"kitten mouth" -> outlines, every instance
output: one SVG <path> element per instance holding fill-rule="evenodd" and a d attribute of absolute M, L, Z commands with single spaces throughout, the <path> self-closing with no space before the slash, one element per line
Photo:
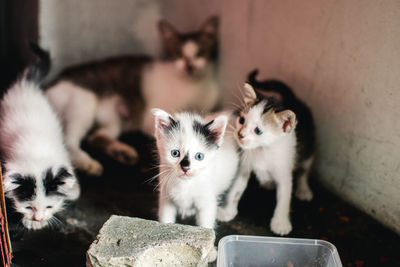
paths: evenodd
<path fill-rule="evenodd" d="M 191 178 L 192 174 L 188 172 L 181 172 L 180 178 L 181 177 L 183 179 L 187 179 Z"/>
<path fill-rule="evenodd" d="M 48 224 L 48 220 L 37 221 L 32 219 L 28 219 L 24 218 L 22 222 L 24 226 L 28 229 L 34 230 L 38 230 L 43 228 L 47 226 Z"/>

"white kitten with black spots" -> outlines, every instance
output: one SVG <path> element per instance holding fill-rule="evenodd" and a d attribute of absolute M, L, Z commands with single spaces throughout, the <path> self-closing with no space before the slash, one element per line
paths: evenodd
<path fill-rule="evenodd" d="M 277 187 L 277 201 L 275 210 L 270 225 L 271 230 L 278 235 L 287 235 L 292 229 L 289 215 L 292 190 L 293 171 L 295 166 L 297 141 L 295 132 L 296 122 L 296 116 L 291 110 L 278 110 L 273 99 L 257 97 L 257 96 L 250 84 L 245 84 L 245 107 L 238 116 L 235 133 L 235 137 L 242 150 L 241 165 L 238 176 L 228 194 L 226 206 L 220 209 L 218 213 L 220 221 L 228 221 L 234 218 L 237 213 L 237 206 L 242 194 L 246 188 L 251 172 L 254 172 L 261 185 L 269 185 L 275 183 Z"/>
<path fill-rule="evenodd" d="M 196 215 L 196 225 L 208 228 L 214 228 L 215 224 L 219 196 L 228 189 L 236 175 L 239 159 L 234 138 L 230 133 L 225 133 L 228 119 L 226 115 L 217 115 L 214 120 L 207 121 L 198 115 L 191 113 L 179 113 L 173 116 L 160 109 L 152 109 L 155 119 L 155 136 L 160 159 L 159 182 L 160 187 L 159 202 L 159 221 L 165 223 L 174 223 L 178 215 L 183 216 Z"/>
<path fill-rule="evenodd" d="M 22 78 L 9 88 L 0 103 L 0 148 L 2 155 L 1 159 L 4 164 L 3 183 L 6 196 L 15 210 L 23 216 L 22 223 L 27 229 L 40 229 L 51 224 L 54 219 L 54 214 L 62 210 L 67 200 L 74 200 L 78 198 L 80 193 L 80 188 L 63 141 L 62 129 L 58 119 L 39 86 L 39 81 L 48 72 L 49 64 L 48 54 L 36 47 L 32 47 L 41 58 L 38 64 L 26 70 Z"/>

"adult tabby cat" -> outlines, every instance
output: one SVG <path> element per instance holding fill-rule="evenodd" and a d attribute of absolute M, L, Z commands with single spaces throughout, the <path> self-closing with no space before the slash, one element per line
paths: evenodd
<path fill-rule="evenodd" d="M 218 21 L 216 17 L 210 17 L 197 32 L 185 33 L 178 33 L 168 22 L 162 21 L 158 24 L 165 51 L 165 57 L 161 60 L 155 60 L 145 56 L 122 56 L 72 67 L 64 71 L 50 87 L 47 92 L 48 98 L 63 120 L 66 143 L 75 167 L 92 175 L 101 175 L 104 167 L 80 148 L 80 143 L 92 127 L 97 126 L 87 140 L 89 145 L 98 149 L 118 161 L 125 164 L 135 164 L 138 159 L 138 154 L 134 148 L 117 140 L 118 136 L 123 132 L 139 130 L 151 136 L 154 130 L 154 119 L 151 113 L 151 109 L 156 107 L 172 112 L 183 110 L 190 110 L 202 112 L 212 110 L 219 102 L 220 97 L 219 88 L 216 81 L 216 66 Z"/>

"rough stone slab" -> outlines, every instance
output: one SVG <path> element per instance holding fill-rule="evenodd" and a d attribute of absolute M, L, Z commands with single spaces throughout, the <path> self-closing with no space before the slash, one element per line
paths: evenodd
<path fill-rule="evenodd" d="M 112 215 L 106 223 L 102 227 L 96 239 L 91 245 L 86 255 L 86 266 L 91 267 L 138 266 L 142 267 L 167 266 L 207 266 L 209 256 L 214 249 L 215 234 L 213 230 L 200 227 L 176 224 L 164 224 L 154 221 L 128 217 Z"/>

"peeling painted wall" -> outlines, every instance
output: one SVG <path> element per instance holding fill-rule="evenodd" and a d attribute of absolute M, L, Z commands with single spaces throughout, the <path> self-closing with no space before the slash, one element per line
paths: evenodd
<path fill-rule="evenodd" d="M 292 86 L 297 94 L 312 108 L 316 121 L 318 133 L 318 151 L 315 166 L 319 179 L 339 195 L 400 233 L 400 117 L 400 2 L 395 0 L 366 0 L 362 1 L 328 0 L 324 1 L 256 0 L 187 1 L 183 0 L 157 1 L 106 1 L 71 0 L 67 1 L 42 1 L 41 31 L 42 43 L 56 49 L 55 53 L 61 65 L 120 52 L 141 51 L 154 46 L 158 39 L 156 30 L 146 39 L 141 34 L 140 27 L 128 30 L 127 23 L 149 25 L 160 16 L 165 17 L 180 30 L 196 29 L 210 14 L 219 14 L 221 19 L 221 81 L 226 94 L 226 105 L 235 102 L 247 73 L 255 67 L 260 68 L 260 78 L 279 78 Z M 142 40 L 135 45 L 131 46 L 137 39 Z M 142 20 L 150 20 L 146 23 L 138 23 Z M 142 10 L 137 5 L 145 5 Z"/>

